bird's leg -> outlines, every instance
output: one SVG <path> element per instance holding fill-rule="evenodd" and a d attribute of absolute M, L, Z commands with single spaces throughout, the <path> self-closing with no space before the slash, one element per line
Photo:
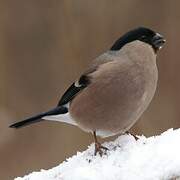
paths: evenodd
<path fill-rule="evenodd" d="M 97 155 L 98 152 L 101 157 L 103 154 L 102 148 L 103 149 L 106 151 L 109 149 L 105 147 L 100 144 L 97 139 L 96 132 L 97 131 L 93 131 L 93 133 L 95 144 L 95 150 L 94 155 Z"/>
<path fill-rule="evenodd" d="M 139 138 L 135 135 L 134 134 L 129 132 L 130 131 L 127 131 L 124 133 L 132 135 L 135 139 L 137 141 Z"/>

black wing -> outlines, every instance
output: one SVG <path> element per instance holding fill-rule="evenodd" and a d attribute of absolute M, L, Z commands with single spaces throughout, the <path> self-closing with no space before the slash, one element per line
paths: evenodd
<path fill-rule="evenodd" d="M 27 125 L 41 121 L 43 121 L 43 119 L 40 119 L 46 116 L 56 115 L 60 114 L 64 114 L 68 112 L 68 108 L 62 105 L 68 104 L 67 103 L 69 102 L 83 89 L 87 86 L 90 82 L 89 78 L 85 75 L 82 75 L 78 82 L 74 83 L 69 87 L 60 100 L 57 107 L 53 109 L 43 113 L 41 113 L 37 115 L 31 117 L 24 120 L 11 125 L 10 127 L 13 128 L 18 128 L 23 127 Z"/>
<path fill-rule="evenodd" d="M 66 104 L 72 100 L 81 90 L 87 87 L 90 82 L 90 80 L 88 76 L 84 75 L 82 75 L 79 80 L 80 81 L 78 81 L 75 83 L 74 83 L 69 87 L 61 98 L 58 104 L 58 106 L 62 106 Z"/>
<path fill-rule="evenodd" d="M 41 121 L 43 121 L 43 119 L 42 118 L 46 116 L 56 115 L 60 114 L 64 114 L 68 112 L 68 108 L 64 106 L 66 104 L 72 100 L 81 90 L 87 87 L 90 82 L 90 80 L 88 76 L 86 75 L 82 75 L 79 80 L 75 83 L 74 83 L 69 87 L 60 100 L 57 107 L 53 109 L 43 113 L 41 113 L 37 115 L 31 117 L 24 120 L 11 125 L 10 127 L 13 128 L 18 128 L 23 127 L 27 125 Z"/>

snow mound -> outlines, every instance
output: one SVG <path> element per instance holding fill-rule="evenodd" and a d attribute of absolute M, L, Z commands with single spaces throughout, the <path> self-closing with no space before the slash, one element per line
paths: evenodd
<path fill-rule="evenodd" d="M 39 172 L 34 172 L 24 177 L 19 177 L 14 180 L 161 180 L 178 179 L 180 176 L 180 129 L 175 130 L 171 129 L 165 132 L 158 136 L 148 138 L 141 136 L 137 142 L 132 135 L 124 135 L 119 137 L 113 142 L 104 143 L 103 145 L 109 148 L 107 154 L 101 157 L 98 155 L 94 157 L 94 144 L 90 145 L 88 149 L 83 152 L 79 152 L 75 155 L 65 161 L 58 166 L 53 168 L 49 170 L 42 170 Z"/>

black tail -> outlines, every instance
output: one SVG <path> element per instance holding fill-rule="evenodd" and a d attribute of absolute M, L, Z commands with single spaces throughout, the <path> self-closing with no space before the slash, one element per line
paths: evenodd
<path fill-rule="evenodd" d="M 40 119 L 46 116 L 54 115 L 63 114 L 67 113 L 68 111 L 68 109 L 67 108 L 62 106 L 59 106 L 49 111 L 33 116 L 22 121 L 16 123 L 9 126 L 11 128 L 18 128 L 26 126 L 31 124 L 34 123 L 42 121 L 44 119 Z"/>

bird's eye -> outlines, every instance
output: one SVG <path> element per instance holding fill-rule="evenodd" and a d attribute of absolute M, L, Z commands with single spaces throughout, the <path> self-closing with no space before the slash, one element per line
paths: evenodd
<path fill-rule="evenodd" d="M 145 34 L 144 36 L 143 34 L 140 39 L 143 40 L 147 39 L 146 38 Z"/>

